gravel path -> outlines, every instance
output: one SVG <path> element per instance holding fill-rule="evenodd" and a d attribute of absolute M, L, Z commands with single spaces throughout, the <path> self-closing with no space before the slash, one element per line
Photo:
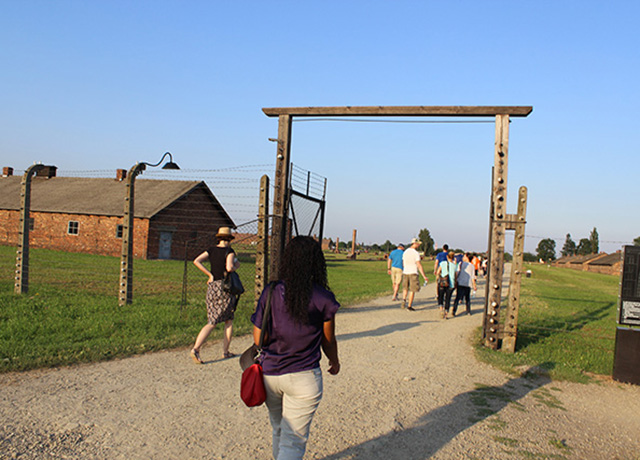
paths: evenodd
<path fill-rule="evenodd" d="M 434 286 L 430 285 L 418 294 L 415 313 L 400 309 L 390 296 L 340 311 L 336 321 L 342 369 L 338 377 L 325 373 L 325 397 L 315 417 L 306 458 L 313 459 L 636 459 L 640 459 L 640 387 L 613 382 L 585 385 L 551 381 L 543 375 L 529 373 L 522 377 L 513 377 L 475 360 L 469 340 L 473 330 L 481 324 L 481 289 L 473 308 L 475 314 L 442 321 L 434 301 Z M 55 458 L 108 459 L 270 459 L 270 430 L 266 407 L 246 408 L 239 398 L 240 370 L 237 359 L 221 360 L 221 343 L 210 343 L 202 350 L 206 365 L 196 366 L 183 348 L 90 365 L 0 375 L 0 458 L 41 459 Z M 238 353 L 250 344 L 249 336 L 233 339 L 232 348 Z"/>

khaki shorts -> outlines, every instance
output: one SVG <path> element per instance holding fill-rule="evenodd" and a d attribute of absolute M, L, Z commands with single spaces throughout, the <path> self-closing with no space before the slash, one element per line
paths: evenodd
<path fill-rule="evenodd" d="M 393 285 L 398 285 L 402 283 L 403 273 L 402 274 L 402 269 L 394 267 L 391 267 L 391 277 Z"/>
<path fill-rule="evenodd" d="M 419 292 L 420 288 L 419 275 L 417 274 L 403 274 L 403 290 L 407 290 L 413 292 Z"/>

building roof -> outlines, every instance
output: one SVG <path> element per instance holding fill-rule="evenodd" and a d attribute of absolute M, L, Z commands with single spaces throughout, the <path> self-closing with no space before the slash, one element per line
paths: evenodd
<path fill-rule="evenodd" d="M 590 265 L 598 265 L 611 266 L 617 263 L 622 261 L 622 254 L 619 252 L 615 253 L 613 253 L 592 262 L 590 262 Z"/>
<path fill-rule="evenodd" d="M 35 176 L 31 182 L 31 211 L 43 212 L 113 216 L 123 216 L 126 190 L 126 181 L 104 178 L 84 178 L 62 177 L 45 178 Z M 147 180 L 138 178 L 135 182 L 134 209 L 134 216 L 138 218 L 150 218 L 196 188 L 203 187 L 229 220 L 233 222 L 204 182 L 196 181 Z M 20 211 L 21 207 L 21 185 L 22 177 L 16 176 L 0 177 L 0 209 Z"/>

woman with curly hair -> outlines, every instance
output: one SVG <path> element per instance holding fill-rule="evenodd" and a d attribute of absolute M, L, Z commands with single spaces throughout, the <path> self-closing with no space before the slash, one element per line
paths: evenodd
<path fill-rule="evenodd" d="M 254 325 L 254 342 L 258 344 L 261 328 L 265 327 L 265 338 L 261 355 L 265 387 L 267 394 L 266 402 L 273 431 L 273 455 L 275 459 L 303 459 L 311 423 L 323 394 L 323 382 L 320 368 L 321 348 L 329 360 L 329 374 L 338 374 L 340 367 L 335 330 L 335 314 L 340 306 L 328 286 L 326 263 L 320 245 L 311 237 L 299 236 L 292 239 L 286 247 L 280 267 L 280 280 L 274 284 L 271 299 L 271 313 L 269 323 L 263 326 L 263 314 L 269 286 L 263 291 L 251 320 Z"/>

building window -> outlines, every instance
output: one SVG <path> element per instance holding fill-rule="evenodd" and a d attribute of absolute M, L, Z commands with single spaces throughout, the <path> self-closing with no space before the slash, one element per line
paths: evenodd
<path fill-rule="evenodd" d="M 67 233 L 71 235 L 77 235 L 79 232 L 79 222 L 77 221 L 70 221 L 69 220 L 68 225 Z"/>
<path fill-rule="evenodd" d="M 116 238 L 121 239 L 123 236 L 123 225 L 117 225 L 116 232 Z"/>

